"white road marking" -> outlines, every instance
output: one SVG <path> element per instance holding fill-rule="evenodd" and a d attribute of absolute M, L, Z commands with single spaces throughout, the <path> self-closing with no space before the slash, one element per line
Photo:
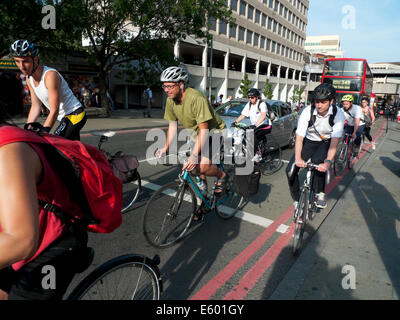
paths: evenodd
<path fill-rule="evenodd" d="M 266 228 L 270 226 L 274 221 L 270 219 L 262 217 L 240 210 L 236 213 L 235 217 L 244 221 Z M 145 187 L 154 191 L 156 191 L 161 188 L 161 186 L 145 180 L 142 180 L 142 187 Z M 285 233 L 289 227 L 285 224 L 282 224 L 277 228 L 276 232 L 281 233 Z M 225 213 L 228 213 L 232 211 L 232 208 L 224 206 L 219 206 L 220 210 Z M 163 192 L 166 194 L 173 197 L 176 193 L 173 189 L 168 189 Z M 190 197 L 185 197 L 184 200 L 187 201 L 191 201 Z M 198 202 L 201 199 L 197 198 Z"/>

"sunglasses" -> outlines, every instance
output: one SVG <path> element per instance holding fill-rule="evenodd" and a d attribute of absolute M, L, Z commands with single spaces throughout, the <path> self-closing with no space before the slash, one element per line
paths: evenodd
<path fill-rule="evenodd" d="M 256 98 L 258 97 L 255 96 L 248 96 L 249 99 Z"/>
<path fill-rule="evenodd" d="M 177 84 L 173 85 L 162 85 L 162 88 L 165 89 L 170 90 L 179 85 Z"/>

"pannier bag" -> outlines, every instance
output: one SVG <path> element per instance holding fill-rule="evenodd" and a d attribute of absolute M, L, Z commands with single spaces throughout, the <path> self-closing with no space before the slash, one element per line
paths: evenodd
<path fill-rule="evenodd" d="M 253 173 L 246 175 L 236 175 L 235 173 L 233 180 L 233 184 L 236 192 L 241 195 L 245 198 L 248 198 L 258 193 L 259 188 L 259 184 L 261 173 L 259 170 L 255 170 Z"/>
<path fill-rule="evenodd" d="M 114 174 L 124 183 L 128 183 L 137 180 L 137 170 L 139 163 L 136 156 L 130 155 L 126 155 L 123 151 L 119 151 L 113 155 L 111 159 L 111 163 L 113 170 Z"/>

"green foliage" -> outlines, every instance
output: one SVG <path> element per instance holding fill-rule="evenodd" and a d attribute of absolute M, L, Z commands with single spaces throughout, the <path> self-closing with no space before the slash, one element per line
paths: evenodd
<path fill-rule="evenodd" d="M 250 88 L 251 82 L 248 78 L 248 76 L 246 72 L 242 81 L 240 87 L 239 93 L 242 94 L 242 97 L 245 98 L 247 97 L 247 94 Z"/>
<path fill-rule="evenodd" d="M 273 96 L 273 92 L 272 85 L 269 80 L 268 78 L 266 81 L 266 82 L 265 86 L 262 92 L 264 96 L 265 96 L 267 100 L 271 100 Z"/>
<path fill-rule="evenodd" d="M 295 88 L 293 93 L 293 97 L 292 95 L 291 100 L 295 103 L 299 103 L 301 101 L 303 92 L 304 92 L 304 88 L 298 89 L 300 88 Z"/>

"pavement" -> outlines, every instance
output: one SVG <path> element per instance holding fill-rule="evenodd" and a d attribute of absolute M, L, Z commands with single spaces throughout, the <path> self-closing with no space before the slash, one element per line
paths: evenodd
<path fill-rule="evenodd" d="M 389 121 L 388 133 L 383 132 L 378 141 L 376 150 L 359 167 L 353 179 L 301 253 L 289 271 L 269 298 L 275 300 L 400 300 L 400 149 L 400 123 Z M 109 118 L 97 118 L 93 122 L 90 117 L 81 133 L 102 130 L 126 130 L 168 126 L 168 121 L 163 119 L 163 109 L 153 107 L 152 114 L 153 118 L 143 118 L 143 109 L 120 109 L 113 111 Z M 19 125 L 26 123 L 26 118 L 13 119 Z"/>
<path fill-rule="evenodd" d="M 360 168 L 349 185 L 327 217 L 310 240 L 292 267 L 269 298 L 275 300 L 400 300 L 400 160 L 400 123 L 389 121 L 389 129 L 387 134 L 383 133 L 378 141 L 377 148 Z"/>

